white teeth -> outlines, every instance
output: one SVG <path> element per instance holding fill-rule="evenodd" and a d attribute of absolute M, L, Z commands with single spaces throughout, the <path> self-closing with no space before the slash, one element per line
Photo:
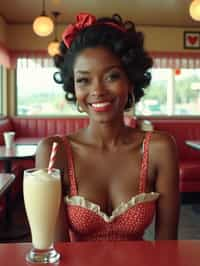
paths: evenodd
<path fill-rule="evenodd" d="M 102 103 L 96 103 L 91 105 L 96 108 L 100 107 L 104 107 L 110 105 L 110 102 L 106 102 Z"/>

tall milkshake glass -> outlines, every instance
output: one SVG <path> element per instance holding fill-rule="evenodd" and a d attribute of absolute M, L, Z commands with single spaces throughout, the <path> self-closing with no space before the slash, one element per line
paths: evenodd
<path fill-rule="evenodd" d="M 54 241 L 55 227 L 60 206 L 61 194 L 61 179 L 59 170 L 54 168 L 49 171 L 49 169 L 29 169 L 24 171 L 23 190 L 24 200 L 26 212 L 31 231 L 32 241 L 33 246 L 29 253 L 25 256 L 27 261 L 33 263 L 54 263 L 58 261 L 61 255 L 55 250 L 54 245 Z"/>

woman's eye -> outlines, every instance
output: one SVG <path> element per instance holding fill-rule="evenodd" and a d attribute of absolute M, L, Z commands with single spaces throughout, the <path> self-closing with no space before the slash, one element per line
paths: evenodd
<path fill-rule="evenodd" d="M 108 75 L 107 79 L 110 81 L 112 81 L 116 80 L 120 78 L 120 73 L 116 72 L 117 73 L 112 73 Z"/>
<path fill-rule="evenodd" d="M 81 84 L 85 84 L 89 82 L 89 79 L 87 78 L 77 78 L 76 81 L 76 83 Z"/>

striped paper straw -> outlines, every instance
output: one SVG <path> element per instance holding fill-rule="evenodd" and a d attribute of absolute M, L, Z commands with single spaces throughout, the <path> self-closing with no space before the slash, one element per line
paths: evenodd
<path fill-rule="evenodd" d="M 58 145 L 58 143 L 57 142 L 53 142 L 51 153 L 48 167 L 48 172 L 49 174 L 52 170 L 54 166 L 55 162 L 56 156 Z"/>

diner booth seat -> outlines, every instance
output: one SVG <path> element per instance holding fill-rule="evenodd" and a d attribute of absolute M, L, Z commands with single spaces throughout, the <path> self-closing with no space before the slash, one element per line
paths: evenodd
<path fill-rule="evenodd" d="M 196 119 L 158 118 L 148 117 L 149 122 L 150 120 L 155 130 L 167 132 L 173 136 L 176 142 L 179 156 L 179 187 L 182 194 L 188 196 L 188 201 L 200 194 L 200 151 L 193 150 L 193 149 L 185 145 L 185 140 L 200 140 L 200 120 Z M 0 120 L 0 145 L 4 145 L 3 138 L 3 132 L 8 131 L 15 131 L 15 142 L 19 144 L 37 144 L 44 137 L 52 135 L 64 135 L 72 133 L 88 125 L 88 117 L 9 117 Z M 22 182 L 23 170 L 25 169 L 34 167 L 34 160 L 19 160 L 14 162 L 12 171 L 16 176 L 15 184 L 12 187 L 12 196 L 13 200 L 22 193 Z M 145 118 L 141 118 L 136 121 L 135 119 L 129 117 L 125 117 L 125 123 L 133 127 L 142 123 Z M 3 172 L 2 162 L 0 162 L 0 172 Z M 0 212 L 1 214 L 1 207 Z"/>
<path fill-rule="evenodd" d="M 161 130 L 167 132 L 173 136 L 174 136 L 177 146 L 178 150 L 179 162 L 179 186 L 182 193 L 183 202 L 190 202 L 196 201 L 200 202 L 200 151 L 194 149 L 186 145 L 185 142 L 187 140 L 200 140 L 200 119 L 168 119 L 170 118 L 163 119 L 157 118 L 151 120 L 154 125 L 155 129 Z"/>

